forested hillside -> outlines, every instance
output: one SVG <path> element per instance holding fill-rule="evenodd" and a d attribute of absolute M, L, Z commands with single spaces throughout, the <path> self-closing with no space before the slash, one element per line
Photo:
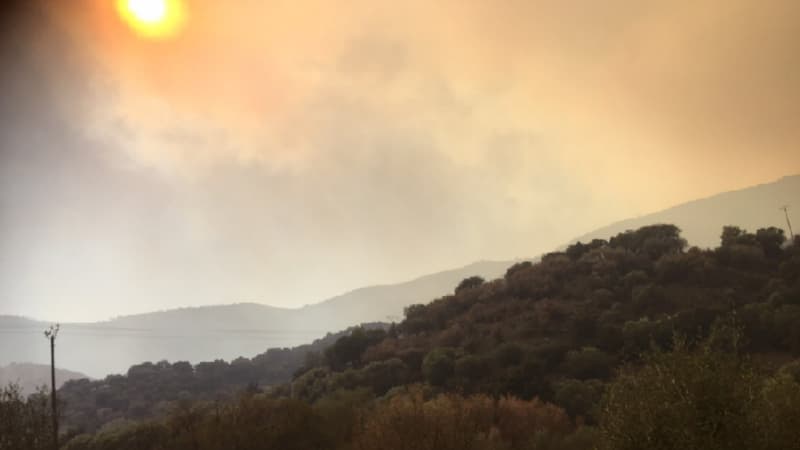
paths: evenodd
<path fill-rule="evenodd" d="M 675 225 L 652 225 L 601 240 L 571 245 L 564 251 L 545 255 L 539 263 L 521 262 L 510 267 L 502 278 L 486 281 L 479 277 L 466 278 L 447 296 L 407 308 L 405 320 L 389 328 L 357 328 L 308 352 L 290 383 L 268 386 L 282 377 L 266 377 L 273 366 L 250 363 L 251 375 L 225 384 L 229 391 L 239 390 L 237 399 L 209 396 L 214 365 L 147 364 L 133 367 L 127 376 L 102 383 L 70 383 L 61 390 L 66 419 L 87 430 L 99 427 L 110 409 L 129 419 L 160 418 L 136 424 L 116 421 L 94 435 L 75 436 L 67 449 L 154 448 L 230 448 L 487 449 L 637 449 L 649 441 L 648 448 L 780 449 L 800 439 L 800 238 L 789 244 L 781 229 L 767 228 L 751 233 L 732 226 L 722 229 L 720 246 L 712 250 L 688 248 Z M 183 372 L 187 382 L 175 377 L 172 390 L 186 388 L 160 411 L 140 407 L 142 403 L 162 399 L 167 386 L 159 374 Z M 238 366 L 236 362 L 226 365 L 232 375 Z"/>
<path fill-rule="evenodd" d="M 797 244 L 786 247 L 783 230 L 771 228 L 749 233 L 735 227 L 724 227 L 719 248 L 713 250 L 689 249 L 674 225 L 655 225 L 616 235 L 610 239 L 572 245 L 566 251 L 548 254 L 538 264 L 520 263 L 510 267 L 503 278 L 487 282 L 477 277 L 464 280 L 452 294 L 426 304 L 409 306 L 405 320 L 376 343 L 358 338 L 341 339 L 325 353 L 326 358 L 293 381 L 294 395 L 312 402 L 339 390 L 367 386 L 379 397 L 395 386 L 421 382 L 441 390 L 545 399 L 565 408 L 571 415 L 592 423 L 597 420 L 597 406 L 605 387 L 622 365 L 637 362 L 641 354 L 653 346 L 668 348 L 676 332 L 697 339 L 704 337 L 716 320 L 733 320 L 744 334 L 742 349 L 776 365 L 800 356 L 800 252 Z"/>
<path fill-rule="evenodd" d="M 92 431 L 110 423 L 122 424 L 127 421 L 164 416 L 180 403 L 229 399 L 244 389 L 254 391 L 270 386 L 284 383 L 291 379 L 294 373 L 342 337 L 351 333 L 347 330 L 316 340 L 311 344 L 290 348 L 274 348 L 250 358 L 241 357 L 229 362 L 220 359 L 193 365 L 185 361 L 169 362 L 145 362 L 133 366 L 123 375 L 111 375 L 99 380 L 82 379 L 67 381 L 59 391 L 59 396 L 64 405 L 62 415 L 66 427 L 73 430 Z M 381 330 L 387 328 L 385 323 L 362 324 L 357 330 Z"/>

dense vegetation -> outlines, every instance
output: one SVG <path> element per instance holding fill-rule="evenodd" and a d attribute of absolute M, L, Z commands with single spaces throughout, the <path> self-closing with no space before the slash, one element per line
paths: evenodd
<path fill-rule="evenodd" d="M 345 448 L 369 450 L 453 450 L 527 448 L 583 448 L 591 436 L 575 429 L 563 411 L 556 407 L 536 400 L 524 401 L 511 398 L 494 399 L 484 395 L 465 397 L 453 394 L 443 394 L 428 398 L 419 387 L 412 387 L 383 401 L 367 403 L 362 391 L 344 393 L 313 405 L 298 400 L 270 398 L 264 395 L 244 395 L 235 402 L 217 408 L 210 406 L 180 410 L 164 421 L 135 425 L 110 432 L 75 437 L 65 448 L 71 450 L 153 449 L 198 450 L 236 449 L 243 450 L 270 449 L 295 450 Z"/>
<path fill-rule="evenodd" d="M 350 334 L 351 329 L 339 333 L 331 334 L 310 344 L 291 348 L 273 348 L 252 358 L 241 357 L 229 362 L 219 360 L 193 365 L 187 362 L 146 362 L 130 367 L 126 375 L 110 375 L 101 380 L 92 381 L 87 379 L 68 381 L 59 391 L 59 396 L 65 405 L 62 419 L 67 428 L 74 431 L 93 431 L 105 426 L 119 426 L 127 421 L 164 416 L 181 402 L 187 402 L 231 399 L 242 389 L 256 390 L 260 386 L 266 386 L 288 382 L 297 370 L 317 358 L 319 354 L 339 339 Z M 358 331 L 386 328 L 386 324 L 373 323 L 360 326 Z"/>
<path fill-rule="evenodd" d="M 53 444 L 52 435 L 52 418 L 49 397 L 42 391 L 38 392 L 27 397 L 23 396 L 19 387 L 13 383 L 0 389 L 0 449 L 42 449 L 47 448 L 52 449 Z"/>
<path fill-rule="evenodd" d="M 563 252 L 548 254 L 538 264 L 520 263 L 509 268 L 504 278 L 488 282 L 476 278 L 464 280 L 452 294 L 427 304 L 408 307 L 405 320 L 375 344 L 354 336 L 336 343 L 317 366 L 306 369 L 291 385 L 296 396 L 312 402 L 336 390 L 369 386 L 377 397 L 400 385 L 422 382 L 443 391 L 456 391 L 468 394 L 511 395 L 524 399 L 537 397 L 565 408 L 571 416 L 593 424 L 597 422 L 597 404 L 619 366 L 636 361 L 652 344 L 669 349 L 674 333 L 701 340 L 718 318 L 734 315 L 745 336 L 744 350 L 775 364 L 800 356 L 800 256 L 797 245 L 786 246 L 783 231 L 773 228 L 747 233 L 733 226 L 723 229 L 721 246 L 714 250 L 689 249 L 674 225 L 656 225 L 617 235 L 610 239 L 572 245 Z"/>
<path fill-rule="evenodd" d="M 128 418 L 152 417 L 152 410 L 136 414 L 134 399 L 161 400 L 162 390 L 186 389 L 165 406 L 162 418 L 134 423 L 108 422 L 101 432 L 73 437 L 67 449 L 339 448 L 344 449 L 589 449 L 690 448 L 769 449 L 792 448 L 800 436 L 800 238 L 788 244 L 782 230 L 771 228 L 749 233 L 732 226 L 723 230 L 719 249 L 688 248 L 674 225 L 654 225 L 543 256 L 542 262 L 512 265 L 503 278 L 487 282 L 477 277 L 465 279 L 451 294 L 424 305 L 409 306 L 404 321 L 387 329 L 357 328 L 302 358 L 291 382 L 269 387 L 262 376 L 237 378 L 239 395 L 220 400 L 208 393 L 216 390 L 192 378 L 208 379 L 206 367 L 183 366 L 185 379 L 174 378 L 174 388 L 160 388 L 151 374 L 166 366 L 174 373 L 176 364 L 145 365 L 152 378 L 141 378 L 136 365 L 124 380 L 132 391 L 119 390 Z M 95 419 L 102 411 L 100 392 L 86 392 L 82 402 Z M 73 398 L 64 395 L 67 413 Z"/>

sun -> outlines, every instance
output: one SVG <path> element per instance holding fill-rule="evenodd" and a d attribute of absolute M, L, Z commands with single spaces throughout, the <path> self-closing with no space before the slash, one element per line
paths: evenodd
<path fill-rule="evenodd" d="M 165 38 L 173 36 L 182 28 L 185 20 L 184 6 L 181 0 L 117 0 L 117 9 L 122 19 L 136 32 L 144 37 L 153 38 Z"/>
<path fill-rule="evenodd" d="M 154 24 L 162 21 L 166 16 L 167 6 L 165 0 L 127 0 L 127 6 L 136 18 L 147 24 Z"/>

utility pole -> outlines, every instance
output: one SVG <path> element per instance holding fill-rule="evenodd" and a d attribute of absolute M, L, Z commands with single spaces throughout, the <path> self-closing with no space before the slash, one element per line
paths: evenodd
<path fill-rule="evenodd" d="M 58 437 L 58 427 L 57 404 L 56 394 L 55 373 L 54 351 L 55 345 L 55 340 L 61 325 L 57 324 L 55 326 L 51 325 L 44 333 L 45 337 L 50 340 L 51 360 L 51 398 L 52 416 L 53 438 L 53 442 L 54 450 L 59 450 Z"/>
<path fill-rule="evenodd" d="M 785 205 L 781 207 L 780 206 L 779 210 L 783 210 L 785 214 L 785 216 L 787 223 L 791 239 L 791 242 L 794 242 L 795 237 L 794 236 L 790 221 L 788 214 L 788 210 L 789 206 Z"/>

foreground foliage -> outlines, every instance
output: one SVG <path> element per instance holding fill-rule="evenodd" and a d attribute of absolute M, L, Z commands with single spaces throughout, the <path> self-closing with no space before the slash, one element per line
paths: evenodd
<path fill-rule="evenodd" d="M 52 418 L 49 398 L 43 390 L 26 398 L 21 393 L 20 388 L 16 385 L 13 384 L 0 388 L 0 450 L 30 450 L 53 449 L 52 430 Z"/>
<path fill-rule="evenodd" d="M 545 449 L 568 448 L 582 448 L 590 435 L 585 430 L 576 430 L 564 412 L 551 404 L 508 398 L 493 399 L 487 396 L 463 396 L 444 393 L 428 399 L 420 387 L 412 387 L 380 401 L 354 404 L 347 401 L 318 403 L 312 406 L 302 401 L 286 399 L 274 399 L 258 394 L 244 395 L 235 403 L 223 405 L 201 405 L 176 412 L 164 421 L 133 425 L 92 435 L 77 436 L 64 448 L 70 450 L 96 450 L 127 449 L 214 450 L 222 448 L 243 450 L 276 449 L 444 450 Z M 339 397 L 357 398 L 360 394 L 353 392 L 342 392 Z"/>
<path fill-rule="evenodd" d="M 602 436 L 602 448 L 611 450 L 658 449 L 736 449 L 763 450 L 796 448 L 800 440 L 800 381 L 790 370 L 799 364 L 790 364 L 776 374 L 767 376 L 757 372 L 749 358 L 742 357 L 736 349 L 715 349 L 716 340 L 710 339 L 693 351 L 684 339 L 677 339 L 672 352 L 656 351 L 645 356 L 645 366 L 627 368 L 609 388 L 600 417 Z"/>

